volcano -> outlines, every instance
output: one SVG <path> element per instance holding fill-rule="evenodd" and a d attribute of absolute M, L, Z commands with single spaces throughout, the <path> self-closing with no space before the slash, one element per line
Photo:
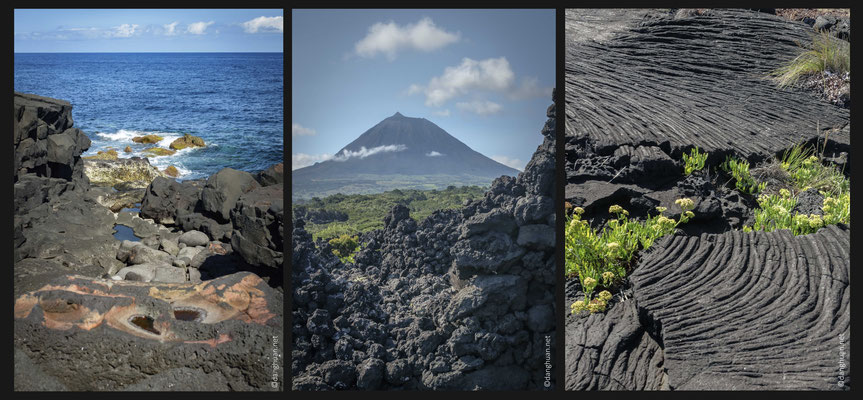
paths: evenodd
<path fill-rule="evenodd" d="M 339 151 L 332 159 L 292 171 L 293 198 L 321 197 L 337 193 L 348 194 L 381 192 L 394 189 L 441 189 L 450 186 L 475 185 L 486 186 L 502 175 L 516 176 L 519 171 L 497 162 L 475 151 L 432 122 L 422 118 L 407 117 L 397 112 L 374 126 Z"/>

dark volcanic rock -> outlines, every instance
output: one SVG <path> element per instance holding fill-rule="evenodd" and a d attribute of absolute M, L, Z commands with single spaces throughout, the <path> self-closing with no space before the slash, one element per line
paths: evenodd
<path fill-rule="evenodd" d="M 734 151 L 746 158 L 760 154 L 776 154 L 792 144 L 823 136 L 824 130 L 849 124 L 849 110 L 831 106 L 808 93 L 778 89 L 764 76 L 795 57 L 800 51 L 798 43 L 810 42 L 810 28 L 768 14 L 745 10 L 712 10 L 708 13 L 676 19 L 669 15 L 633 24 L 616 33 L 612 40 L 597 42 L 584 37 L 566 45 L 566 135 L 592 138 L 596 143 L 598 154 L 605 155 L 620 146 L 658 146 L 677 160 L 687 147 L 695 145 L 711 153 Z M 567 10 L 567 30 L 573 32 L 582 23 L 579 10 Z M 829 139 L 849 147 L 850 136 L 836 135 Z M 601 20 L 586 23 L 603 24 Z"/>
<path fill-rule="evenodd" d="M 671 236 L 662 238 L 637 256 L 625 282 L 611 291 L 615 294 L 606 312 L 566 316 L 566 390 L 839 390 L 850 388 L 850 370 L 839 352 L 850 353 L 850 227 L 831 225 L 812 234 L 793 237 L 789 231 L 742 233 L 741 228 L 753 222 L 757 196 L 737 191 L 719 165 L 729 154 L 751 161 L 755 178 L 768 183 L 768 193 L 776 193 L 789 179 L 769 161 L 795 143 L 819 144 L 830 162 L 845 166 L 850 149 L 849 112 L 802 90 L 782 90 L 764 76 L 800 54 L 798 43 L 811 41 L 809 26 L 752 10 L 694 10 L 669 12 L 656 10 L 566 10 L 566 201 L 585 210 L 583 216 L 598 230 L 609 220 L 608 206 L 616 204 L 628 209 L 630 220 L 657 214 L 656 207 L 667 207 L 665 215 L 676 219 L 681 213 L 674 200 L 686 197 L 695 202 L 694 217 Z M 709 153 L 704 169 L 684 176 L 682 156 L 695 146 Z M 823 197 L 813 189 L 800 194 L 795 212 L 820 215 Z M 567 305 L 585 298 L 577 279 L 569 279 L 565 287 Z M 839 21 L 811 21 L 822 30 Z"/>
<path fill-rule="evenodd" d="M 550 106 L 543 132 L 544 140 L 525 169 L 517 178 L 505 176 L 495 179 L 486 195 L 457 210 L 442 210 L 417 223 L 404 205 L 394 206 L 383 220 L 384 228 L 361 235 L 362 249 L 355 255 L 353 264 L 342 264 L 325 242 L 313 243 L 301 216 L 294 221 L 292 234 L 293 324 L 292 366 L 294 390 L 366 389 L 507 390 L 540 390 L 545 388 L 544 358 L 553 334 L 555 327 L 554 292 L 554 128 L 555 108 Z M 246 197 L 262 189 L 248 192 L 231 213 L 235 217 Z M 264 215 L 265 207 L 257 207 L 256 215 Z M 234 218 L 235 227 L 242 225 Z"/>
<path fill-rule="evenodd" d="M 235 170 L 230 168 L 224 168 L 209 178 L 201 192 L 201 199 L 203 210 L 224 222 L 230 220 L 230 212 L 241 195 L 255 188 L 260 186 L 251 174 L 247 172 Z"/>
<path fill-rule="evenodd" d="M 849 229 L 831 225 L 812 235 L 794 237 L 787 231 L 747 233 L 736 232 L 698 237 L 673 237 L 664 239 L 648 251 L 631 277 L 633 288 L 628 301 L 614 306 L 605 314 L 569 318 L 567 325 L 567 390 L 607 389 L 618 390 L 666 389 L 687 390 L 711 389 L 736 390 L 839 390 L 836 377 L 838 342 L 850 348 L 849 279 Z M 850 373 L 848 369 L 845 386 L 850 387 Z M 794 363 L 776 363 L 777 357 Z"/>
<path fill-rule="evenodd" d="M 180 183 L 171 178 L 157 177 L 148 186 L 142 201 L 140 214 L 144 218 L 151 218 L 162 224 L 174 224 L 179 216 L 193 212 L 199 200 L 202 187 L 201 183 L 197 181 L 188 181 Z M 188 231 L 194 228 L 184 228 Z"/>
<path fill-rule="evenodd" d="M 277 184 L 258 188 L 248 192 L 240 197 L 231 213 L 231 220 L 234 228 L 231 238 L 232 247 L 248 262 L 253 265 L 264 266 L 281 269 L 283 262 L 283 237 L 284 233 L 283 214 L 283 184 Z"/>

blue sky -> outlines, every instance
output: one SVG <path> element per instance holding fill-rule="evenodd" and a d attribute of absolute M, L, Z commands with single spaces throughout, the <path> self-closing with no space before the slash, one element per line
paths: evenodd
<path fill-rule="evenodd" d="M 114 10 L 79 9 L 38 10 L 16 9 L 14 19 L 14 52 L 283 52 L 283 9 L 228 10 L 120 9 Z"/>
<path fill-rule="evenodd" d="M 551 91 L 555 81 L 555 10 L 292 10 L 292 169 L 325 160 L 375 124 L 397 112 L 410 117 L 425 117 L 478 152 L 521 170 L 541 142 L 540 130 L 546 119 L 545 111 L 552 102 Z"/>

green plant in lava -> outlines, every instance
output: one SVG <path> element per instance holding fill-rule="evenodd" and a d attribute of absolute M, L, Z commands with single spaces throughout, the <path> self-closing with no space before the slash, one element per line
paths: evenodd
<path fill-rule="evenodd" d="M 573 211 L 567 218 L 565 232 L 565 270 L 567 277 L 578 277 L 585 298 L 572 304 L 571 313 L 579 313 L 583 311 L 596 312 L 604 311 L 612 295 L 608 290 L 625 278 L 636 254 L 640 250 L 649 248 L 655 241 L 663 236 L 673 233 L 678 226 L 690 220 L 693 216 L 694 203 L 691 199 L 683 198 L 676 201 L 682 212 L 678 220 L 664 216 L 665 207 L 657 207 L 658 214 L 647 217 L 645 221 L 629 220 L 629 212 L 618 205 L 612 205 L 608 211 L 616 217 L 608 221 L 601 231 L 594 230 L 586 220 L 582 219 L 584 208 L 567 206 Z M 602 289 L 597 297 L 593 299 L 593 292 Z"/>
<path fill-rule="evenodd" d="M 839 168 L 832 166 L 825 166 L 815 154 L 815 146 L 805 146 L 801 144 L 792 147 L 784 152 L 780 162 L 780 167 L 788 173 L 794 186 L 799 191 L 804 191 L 813 188 L 837 196 L 850 191 L 850 182 Z"/>
<path fill-rule="evenodd" d="M 805 50 L 788 64 L 771 72 L 770 75 L 780 88 L 792 86 L 798 82 L 803 76 L 823 73 L 829 71 L 839 74 L 850 72 L 850 43 L 833 37 L 827 32 L 815 35 L 809 49 Z"/>
<path fill-rule="evenodd" d="M 762 191 L 766 186 L 766 182 L 759 183 L 755 181 L 750 172 L 750 166 L 749 162 L 745 160 L 741 160 L 731 156 L 728 156 L 724 162 L 719 166 L 725 171 L 729 173 L 735 180 L 735 185 L 737 189 L 744 193 L 755 194 Z"/>
<path fill-rule="evenodd" d="M 697 146 L 691 150 L 689 155 L 684 153 L 682 156 L 684 162 L 685 168 L 685 175 L 689 175 L 692 173 L 703 169 L 709 153 L 701 153 Z"/>
<path fill-rule="evenodd" d="M 355 262 L 354 257 L 361 247 L 357 236 L 352 236 L 345 234 L 338 237 L 333 238 L 328 241 L 332 248 L 332 252 L 339 258 L 341 262 L 346 264 Z"/>

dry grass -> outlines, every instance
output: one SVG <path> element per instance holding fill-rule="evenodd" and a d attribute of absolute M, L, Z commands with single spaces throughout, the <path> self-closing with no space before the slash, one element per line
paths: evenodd
<path fill-rule="evenodd" d="M 830 71 L 837 74 L 842 74 L 850 71 L 850 43 L 843 40 L 834 38 L 825 32 L 814 36 L 811 47 L 805 50 L 787 65 L 771 72 L 771 75 L 778 85 L 782 88 L 794 85 L 804 76 Z"/>

